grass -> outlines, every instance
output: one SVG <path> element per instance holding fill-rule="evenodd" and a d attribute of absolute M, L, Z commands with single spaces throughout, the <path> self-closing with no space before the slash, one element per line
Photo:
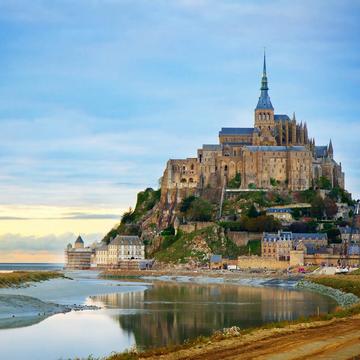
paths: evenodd
<path fill-rule="evenodd" d="M 360 298 L 360 275 L 355 274 L 351 274 L 343 275 L 331 275 L 325 276 L 307 277 L 307 280 L 319 284 L 337 289 L 347 293 L 352 293 Z"/>
<path fill-rule="evenodd" d="M 0 288 L 13 287 L 17 287 L 29 282 L 38 282 L 47 280 L 55 278 L 64 277 L 63 273 L 52 271 L 16 271 L 9 273 L 0 273 Z"/>

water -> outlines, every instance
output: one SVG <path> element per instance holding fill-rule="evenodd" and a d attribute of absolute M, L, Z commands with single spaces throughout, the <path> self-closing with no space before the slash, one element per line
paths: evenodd
<path fill-rule="evenodd" d="M 55 270 L 62 270 L 64 266 L 64 264 L 60 263 L 0 263 L 0 272 L 3 271 L 7 271 L 12 270 L 16 271 L 23 270 L 46 270 L 50 271 Z"/>
<path fill-rule="evenodd" d="M 35 286 L 22 289 L 2 289 L 1 293 L 22 294 L 62 303 L 70 303 L 74 302 L 99 305 L 103 309 L 96 311 L 74 312 L 56 315 L 30 326 L 0 330 L 0 359 L 65 359 L 92 355 L 98 357 L 107 355 L 114 351 L 122 351 L 135 345 L 142 349 L 163 345 L 181 343 L 186 339 L 202 335 L 210 335 L 214 330 L 235 325 L 244 328 L 256 326 L 270 322 L 293 319 L 317 313 L 318 309 L 323 313 L 333 310 L 336 305 L 335 300 L 307 291 L 298 291 L 290 287 L 255 287 L 214 283 L 208 284 L 154 281 L 150 283 L 128 282 L 120 282 L 97 279 L 95 272 L 73 272 L 74 280 L 57 279 L 41 283 Z"/>

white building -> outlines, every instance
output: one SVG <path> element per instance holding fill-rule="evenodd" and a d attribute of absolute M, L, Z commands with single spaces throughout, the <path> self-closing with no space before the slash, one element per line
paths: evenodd
<path fill-rule="evenodd" d="M 103 243 L 98 247 L 96 249 L 96 262 L 97 266 L 102 267 L 109 266 L 114 267 L 118 266 L 121 260 L 141 260 L 145 259 L 145 247 L 139 236 L 118 235 L 113 239 L 112 239 L 108 245 Z"/>

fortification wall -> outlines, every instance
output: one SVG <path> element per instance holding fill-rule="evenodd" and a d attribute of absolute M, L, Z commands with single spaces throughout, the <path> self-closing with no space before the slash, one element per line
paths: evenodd
<path fill-rule="evenodd" d="M 246 246 L 250 240 L 260 240 L 263 234 L 259 233 L 255 233 L 243 231 L 227 231 L 226 236 L 236 244 L 236 245 L 241 246 Z"/>
<path fill-rule="evenodd" d="M 289 265 L 289 261 L 278 261 L 274 259 L 270 259 L 262 258 L 258 256 L 241 256 L 243 257 L 238 257 L 238 266 L 242 269 L 261 269 L 282 270 L 287 269 Z"/>
<path fill-rule="evenodd" d="M 198 230 L 211 226 L 215 225 L 215 223 L 213 222 L 190 222 L 192 223 L 184 224 L 180 224 L 178 228 L 180 230 L 186 233 L 190 233 L 194 231 Z"/>

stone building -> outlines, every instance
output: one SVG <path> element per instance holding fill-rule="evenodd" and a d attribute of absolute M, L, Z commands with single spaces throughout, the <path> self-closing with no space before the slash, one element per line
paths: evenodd
<path fill-rule="evenodd" d="M 219 144 L 205 144 L 197 152 L 197 157 L 182 159 L 170 159 L 167 163 L 162 179 L 161 190 L 163 204 L 170 217 L 174 206 L 183 198 L 192 194 L 200 194 L 208 189 L 221 194 L 222 189 L 226 187 L 229 181 L 237 175 L 241 178 L 240 189 L 257 188 L 269 189 L 274 188 L 292 190 L 304 190 L 316 185 L 316 180 L 323 176 L 327 177 L 333 186 L 338 186 L 344 188 L 344 174 L 340 165 L 335 162 L 332 142 L 325 146 L 317 146 L 314 139 L 309 137 L 308 130 L 306 122 L 298 122 L 294 114 L 291 119 L 287 114 L 275 114 L 274 109 L 269 96 L 265 57 L 264 58 L 260 96 L 254 112 L 254 126 L 247 128 L 222 128 L 219 133 Z"/>
<path fill-rule="evenodd" d="M 261 246 L 262 257 L 267 258 L 272 258 L 279 261 L 290 261 L 290 252 L 293 250 L 299 250 L 303 251 L 307 249 L 311 252 L 322 251 L 328 244 L 327 233 L 295 233 L 282 231 L 278 231 L 278 233 L 264 233 L 262 237 Z"/>
<path fill-rule="evenodd" d="M 289 208 L 268 208 L 266 211 L 266 215 L 271 216 L 272 216 L 277 219 L 284 223 L 289 223 L 293 221 L 292 210 Z"/>
<path fill-rule="evenodd" d="M 79 236 L 76 240 L 73 246 L 69 243 L 65 251 L 65 269 L 76 269 L 80 270 L 89 269 L 91 266 L 92 257 L 94 253 L 93 249 L 89 247 L 84 247 L 83 239 Z"/>
<path fill-rule="evenodd" d="M 145 259 L 145 247 L 141 239 L 137 236 L 118 235 L 113 239 L 112 239 L 108 245 L 102 243 L 97 247 L 95 251 L 96 254 L 95 259 L 97 266 L 102 267 L 118 267 L 120 262 L 124 260 L 141 260 Z"/>

